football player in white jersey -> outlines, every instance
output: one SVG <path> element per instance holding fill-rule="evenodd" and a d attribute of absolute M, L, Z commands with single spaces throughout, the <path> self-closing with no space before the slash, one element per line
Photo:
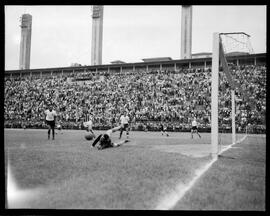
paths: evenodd
<path fill-rule="evenodd" d="M 127 114 L 127 111 L 124 111 L 123 115 L 121 115 L 120 120 L 121 126 L 119 139 L 121 139 L 122 134 L 125 129 L 126 132 L 126 136 L 128 140 L 129 136 L 129 118 Z"/>
<path fill-rule="evenodd" d="M 192 140 L 193 138 L 193 133 L 195 133 L 195 131 L 200 138 L 201 138 L 200 134 L 198 132 L 198 124 L 196 118 L 197 117 L 194 117 L 192 122 L 191 135 Z"/>
<path fill-rule="evenodd" d="M 86 129 L 87 133 L 90 132 L 94 135 L 95 138 L 95 134 L 92 128 L 93 126 L 93 120 L 92 122 L 93 118 L 91 113 L 88 120 L 89 121 L 84 122 L 83 125 Z"/>
<path fill-rule="evenodd" d="M 45 116 L 46 114 L 45 120 L 48 126 L 48 139 L 50 139 L 50 132 L 52 129 L 52 138 L 54 141 L 55 135 L 55 123 L 57 114 L 55 110 L 54 111 L 51 104 L 49 107 L 50 108 L 45 111 Z"/>
<path fill-rule="evenodd" d="M 59 120 L 58 121 L 57 127 L 56 125 L 58 132 L 59 130 L 59 133 L 63 134 L 62 127 L 62 122 L 63 121 Z M 57 132 L 56 133 L 57 135 Z"/>
<path fill-rule="evenodd" d="M 167 132 L 167 127 L 162 121 L 160 124 L 160 129 L 163 137 L 163 133 L 166 134 L 167 138 L 169 135 Z"/>

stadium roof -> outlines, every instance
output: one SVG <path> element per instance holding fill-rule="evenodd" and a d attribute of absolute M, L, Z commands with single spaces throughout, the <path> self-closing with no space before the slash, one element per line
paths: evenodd
<path fill-rule="evenodd" d="M 117 68 L 124 67 L 128 67 L 132 69 L 134 66 L 135 70 L 138 67 L 145 67 L 149 65 L 165 66 L 168 64 L 178 64 L 179 66 L 185 64 L 191 64 L 199 63 L 204 64 L 204 62 L 211 62 L 211 57 L 206 57 L 208 58 L 202 58 L 182 59 L 170 60 L 166 62 L 159 61 L 155 62 L 139 62 L 131 63 L 119 64 L 111 65 L 113 64 L 93 65 L 87 65 L 75 67 L 64 67 L 42 68 L 35 68 L 20 70 L 21 69 L 13 70 L 5 70 L 5 75 L 9 76 L 11 74 L 18 74 L 23 73 L 21 74 L 34 73 L 64 73 L 68 72 L 72 73 L 75 72 L 106 70 L 108 70 L 108 68 L 119 67 Z M 257 62 L 261 61 L 266 62 L 266 53 L 257 53 L 257 54 L 230 56 L 227 57 L 231 60 L 230 61 L 239 59 L 240 60 L 245 60 L 250 59 L 252 62 L 255 58 Z"/>
<path fill-rule="evenodd" d="M 170 57 L 158 57 L 156 58 L 147 58 L 141 59 L 145 62 L 150 62 L 165 61 L 170 61 L 173 59 Z"/>
<path fill-rule="evenodd" d="M 120 60 L 116 60 L 109 63 L 114 64 L 123 64 L 127 62 L 125 62 Z"/>
<path fill-rule="evenodd" d="M 213 53 L 209 52 L 199 52 L 201 53 L 196 53 L 192 54 L 192 56 L 205 55 L 211 55 Z"/>
<path fill-rule="evenodd" d="M 227 56 L 233 56 L 246 55 L 250 55 L 250 53 L 246 52 L 229 52 L 231 53 L 226 53 Z"/>

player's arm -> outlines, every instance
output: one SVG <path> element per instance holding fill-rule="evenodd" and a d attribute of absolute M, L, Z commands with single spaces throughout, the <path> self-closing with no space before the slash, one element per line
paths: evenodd
<path fill-rule="evenodd" d="M 94 148 L 96 144 L 100 141 L 102 134 L 100 134 L 94 141 L 92 144 L 92 145 Z"/>

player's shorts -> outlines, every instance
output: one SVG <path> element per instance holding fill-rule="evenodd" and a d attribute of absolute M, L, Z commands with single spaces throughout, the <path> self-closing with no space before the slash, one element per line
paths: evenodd
<path fill-rule="evenodd" d="M 122 127 L 123 130 L 126 130 L 128 128 L 129 124 L 124 124 Z"/>
<path fill-rule="evenodd" d="M 56 127 L 55 126 L 55 121 L 54 120 L 52 121 L 46 120 L 47 125 L 48 125 L 52 128 Z"/>
<path fill-rule="evenodd" d="M 106 148 L 113 147 L 114 145 L 111 140 L 109 136 L 106 140 L 102 141 L 101 140 L 104 135 L 109 135 L 106 133 L 104 134 L 102 134 L 97 137 L 93 143 L 92 146 L 96 146 L 98 150 L 101 150 Z"/>
<path fill-rule="evenodd" d="M 198 126 L 192 126 L 192 130 L 198 130 L 197 127 Z"/>

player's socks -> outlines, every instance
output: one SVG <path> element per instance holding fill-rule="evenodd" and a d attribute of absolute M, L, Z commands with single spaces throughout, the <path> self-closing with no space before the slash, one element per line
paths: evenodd
<path fill-rule="evenodd" d="M 121 129 L 119 138 L 120 140 L 123 132 L 122 127 Z"/>

